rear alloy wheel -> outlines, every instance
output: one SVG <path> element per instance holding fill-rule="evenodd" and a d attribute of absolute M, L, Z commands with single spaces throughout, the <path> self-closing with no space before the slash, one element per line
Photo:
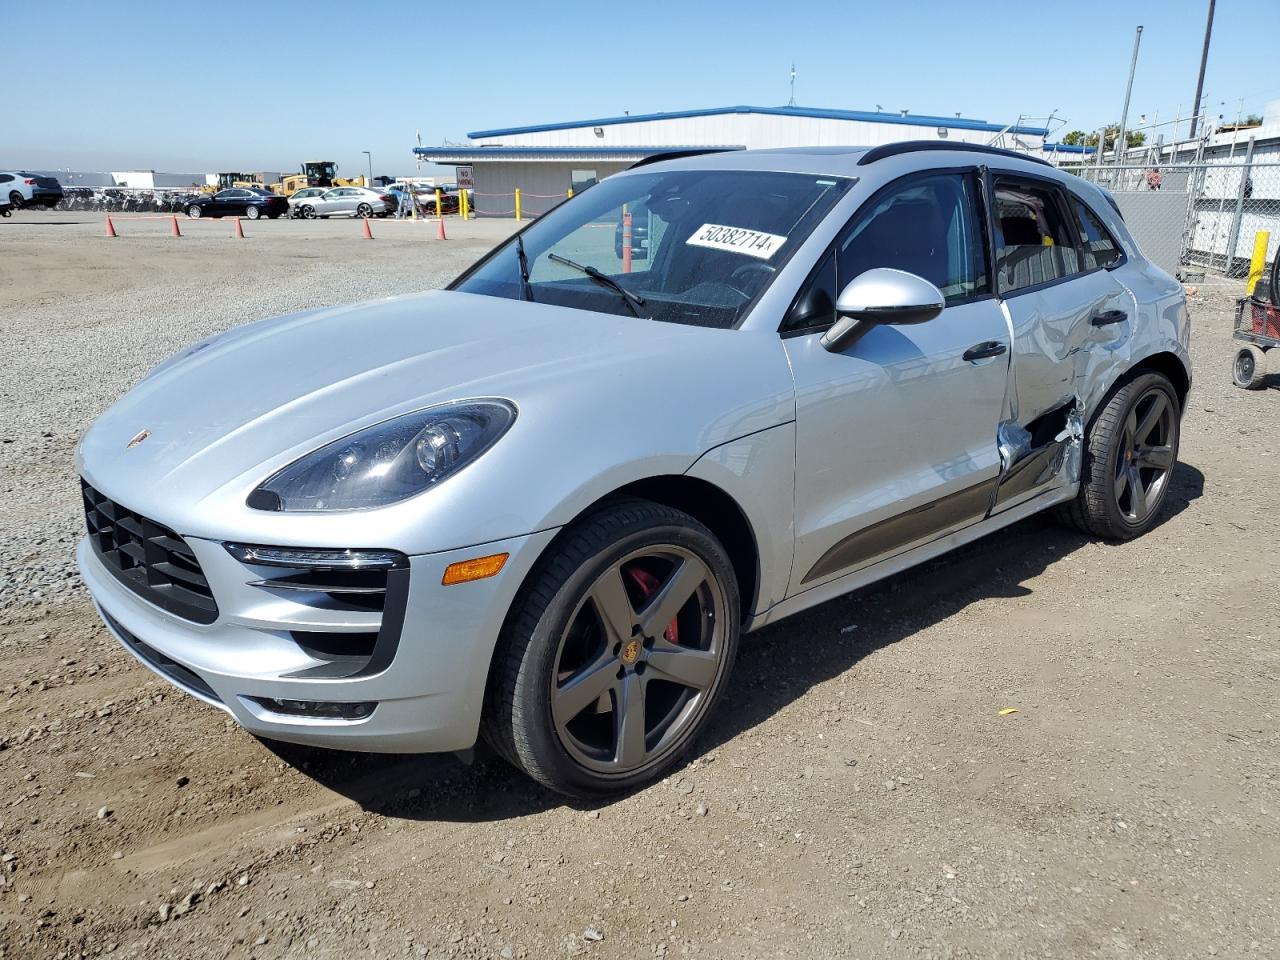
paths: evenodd
<path fill-rule="evenodd" d="M 261 212 L 258 207 L 252 206 L 246 207 L 245 216 L 251 220 L 257 220 L 261 216 Z"/>
<path fill-rule="evenodd" d="M 1159 373 L 1145 373 L 1117 388 L 1089 429 L 1080 489 L 1076 500 L 1067 505 L 1067 519 L 1082 531 L 1108 540 L 1130 540 L 1154 527 L 1163 507 L 1177 459 L 1180 429 L 1179 397 L 1168 379 Z"/>
<path fill-rule="evenodd" d="M 201 206 L 198 204 L 193 204 L 188 208 L 187 213 L 190 218 L 195 219 L 201 218 L 203 212 Z"/>
<path fill-rule="evenodd" d="M 1234 358 L 1232 370 L 1233 384 L 1244 389 L 1260 389 L 1264 384 L 1266 376 L 1266 356 L 1264 351 L 1256 345 L 1246 344 L 1239 348 Z"/>
<path fill-rule="evenodd" d="M 565 532 L 532 574 L 517 599 L 495 655 L 489 687 L 484 735 L 501 755 L 547 787 L 580 798 L 629 790 L 657 777 L 674 764 L 703 727 L 727 681 L 737 649 L 739 624 L 738 593 L 733 567 L 722 545 L 702 524 L 682 512 L 645 500 L 619 500 L 584 518 Z"/>
<path fill-rule="evenodd" d="M 373 211 L 371 205 L 367 203 L 362 203 L 357 207 L 356 212 L 357 216 L 361 218 L 367 218 L 371 216 Z"/>
<path fill-rule="evenodd" d="M 9 202 L 17 209 L 22 209 L 25 204 L 23 196 L 19 191 L 12 191 L 9 195 Z"/>

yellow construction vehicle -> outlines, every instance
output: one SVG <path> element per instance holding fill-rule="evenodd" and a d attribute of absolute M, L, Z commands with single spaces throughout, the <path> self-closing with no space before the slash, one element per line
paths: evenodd
<path fill-rule="evenodd" d="M 288 197 L 299 190 L 308 187 L 366 186 L 366 180 L 363 174 L 353 178 L 340 178 L 336 176 L 337 164 L 332 161 L 312 161 L 302 163 L 300 173 L 282 177 L 278 183 L 271 184 L 270 189 L 277 194 Z"/>

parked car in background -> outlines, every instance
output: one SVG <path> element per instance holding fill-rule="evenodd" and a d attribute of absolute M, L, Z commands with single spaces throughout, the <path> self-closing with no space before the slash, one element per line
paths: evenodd
<path fill-rule="evenodd" d="M 197 197 L 186 202 L 183 209 L 188 216 L 195 219 L 204 217 L 243 216 L 249 219 L 264 217 L 275 219 L 290 212 L 287 199 L 262 188 L 231 188 L 219 192 L 210 197 Z"/>
<path fill-rule="evenodd" d="M 296 206 L 299 215 L 306 218 L 326 218 L 334 216 L 370 217 L 375 216 L 383 217 L 395 211 L 397 200 L 391 194 L 361 187 L 338 187 L 324 191 L 321 195 L 305 199 Z"/>
<path fill-rule="evenodd" d="M 53 207 L 63 199 L 64 193 L 62 186 L 56 178 L 32 174 L 24 171 L 16 172 L 0 172 L 0 197 L 4 197 L 12 206 L 20 209 L 24 207 L 33 206 Z"/>
<path fill-rule="evenodd" d="M 705 729 L 728 680 L 741 636 L 1052 509 L 1087 536 L 1125 542 L 1156 527 L 1175 488 L 1181 417 L 1191 384 L 1190 320 L 1182 284 L 1144 257 L 1107 192 L 1042 161 L 988 146 L 927 141 L 871 147 L 740 151 L 674 159 L 618 173 L 565 201 L 498 246 L 444 290 L 298 313 L 233 328 L 160 364 L 92 425 L 75 451 L 88 527 L 77 554 L 84 581 L 109 629 L 132 656 L 262 738 L 385 753 L 469 750 L 482 735 L 502 757 L 546 786 L 579 797 L 628 791 L 664 775 Z M 644 208 L 653 245 L 641 270 L 617 255 L 610 225 Z M 778 687 L 799 681 L 781 655 L 768 665 Z M 827 644 L 835 628 L 809 626 L 797 642 Z M 1168 553 L 1176 532 L 1151 549 Z"/>
<path fill-rule="evenodd" d="M 333 188 L 325 187 L 307 187 L 297 191 L 288 198 L 289 214 L 291 218 L 303 217 L 302 208 L 307 202 L 315 200 Z"/>

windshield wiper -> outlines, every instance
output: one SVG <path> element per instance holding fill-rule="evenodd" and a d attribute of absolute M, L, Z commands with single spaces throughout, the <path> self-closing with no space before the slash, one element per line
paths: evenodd
<path fill-rule="evenodd" d="M 624 287 L 615 280 L 592 266 L 579 263 L 555 253 L 548 253 L 548 259 L 580 271 L 596 282 L 613 290 L 620 295 L 633 314 L 638 318 L 642 317 L 636 306 L 645 306 L 644 298 Z"/>
<path fill-rule="evenodd" d="M 516 234 L 515 243 L 521 280 L 522 299 L 532 302 L 534 299 L 529 277 L 529 268 L 523 242 L 522 235 Z"/>

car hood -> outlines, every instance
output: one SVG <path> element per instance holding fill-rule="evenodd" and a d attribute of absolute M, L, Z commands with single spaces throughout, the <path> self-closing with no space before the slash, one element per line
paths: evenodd
<path fill-rule="evenodd" d="M 506 437 L 494 449 L 517 458 L 507 469 L 528 469 L 528 458 L 576 457 L 584 443 L 613 444 L 625 418 L 644 416 L 650 427 L 630 444 L 669 448 L 690 462 L 715 444 L 791 419 L 793 411 L 789 374 L 778 340 L 734 330 L 713 330 L 470 294 L 438 291 L 292 315 L 239 327 L 152 372 L 92 425 L 78 450 L 78 465 L 87 479 L 110 497 L 164 522 L 177 497 L 190 511 L 186 532 L 191 532 L 203 500 L 243 503 L 244 495 L 274 471 L 327 442 L 399 414 L 453 400 L 490 396 L 513 400 L 521 412 L 510 434 L 522 436 L 526 448 Z M 606 459 L 630 456 L 621 446 Z"/>

